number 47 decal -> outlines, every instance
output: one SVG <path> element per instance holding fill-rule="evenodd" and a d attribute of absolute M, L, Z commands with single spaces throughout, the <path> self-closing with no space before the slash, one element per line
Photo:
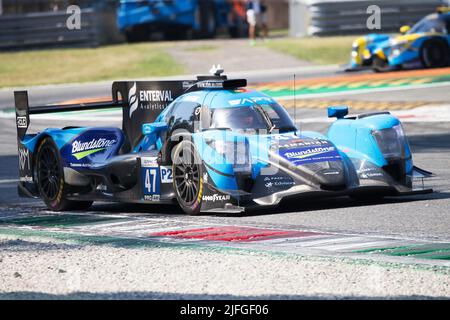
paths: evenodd
<path fill-rule="evenodd" d="M 159 172 L 158 167 L 151 167 L 149 168 L 143 168 L 142 176 L 144 183 L 144 194 L 147 195 L 159 194 L 160 193 L 159 186 L 160 188 L 159 181 Z"/>
<path fill-rule="evenodd" d="M 147 192 L 150 193 L 154 193 L 154 191 L 156 188 L 156 169 L 148 169 L 146 170 L 145 181 L 145 187 Z"/>

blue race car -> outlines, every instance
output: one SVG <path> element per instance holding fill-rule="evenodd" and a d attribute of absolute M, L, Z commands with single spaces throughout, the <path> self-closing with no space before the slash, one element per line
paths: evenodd
<path fill-rule="evenodd" d="M 426 16 L 412 27 L 404 26 L 400 28 L 401 35 L 371 34 L 354 40 L 351 56 L 349 71 L 367 68 L 371 68 L 378 72 L 393 70 L 404 68 L 426 68 L 445 67 L 449 65 L 450 61 L 450 8 L 440 7 L 436 13 Z"/>
<path fill-rule="evenodd" d="M 246 88 L 246 79 L 230 80 L 219 71 L 214 75 L 183 81 L 114 82 L 112 86 L 112 102 L 75 105 L 45 106 L 28 108 L 27 91 L 15 92 L 20 181 L 18 187 L 20 195 L 42 198 L 49 209 L 57 211 L 88 208 L 94 201 L 111 201 L 133 203 L 178 203 L 187 214 L 197 214 L 201 212 L 241 212 L 250 207 L 278 205 L 285 198 L 352 196 L 373 198 L 431 192 L 426 189 L 413 189 L 413 177 L 420 169 L 414 168 L 410 148 L 399 120 L 387 112 L 347 116 L 347 107 L 329 107 L 328 116 L 338 118 L 329 129 L 327 136 L 314 132 L 300 131 L 285 109 L 269 96 Z M 80 127 L 50 128 L 36 134 L 27 134 L 31 114 L 109 108 L 122 107 L 123 121 L 122 128 L 104 127 Z"/>

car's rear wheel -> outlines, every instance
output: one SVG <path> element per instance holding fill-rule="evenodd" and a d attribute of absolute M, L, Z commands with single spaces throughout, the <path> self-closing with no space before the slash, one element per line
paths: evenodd
<path fill-rule="evenodd" d="M 194 145 L 190 142 L 186 141 L 181 141 L 175 148 L 173 152 L 173 182 L 177 200 L 184 212 L 190 215 L 196 215 L 200 213 L 202 197 L 202 169 L 200 157 L 195 149 Z"/>
<path fill-rule="evenodd" d="M 421 57 L 423 65 L 427 68 L 432 68 L 445 67 L 449 65 L 449 59 L 450 61 L 449 53 L 449 49 L 447 44 L 442 41 L 436 40 L 432 40 L 434 41 L 429 41 L 425 42 L 421 50 Z"/>
<path fill-rule="evenodd" d="M 92 201 L 74 201 L 66 199 L 67 192 L 70 187 L 65 183 L 64 178 L 63 167 L 60 155 L 57 146 L 50 137 L 45 137 L 38 146 L 36 165 L 37 171 L 37 184 L 40 196 L 49 209 L 54 211 L 77 210 L 87 209 L 92 205 Z"/>

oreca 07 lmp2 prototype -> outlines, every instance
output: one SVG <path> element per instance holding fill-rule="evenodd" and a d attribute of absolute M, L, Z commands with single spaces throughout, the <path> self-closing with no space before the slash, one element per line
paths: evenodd
<path fill-rule="evenodd" d="M 147 204 L 176 203 L 188 214 L 197 214 L 201 212 L 243 212 L 246 208 L 278 205 L 285 198 L 352 196 L 357 198 L 407 195 L 432 191 L 427 189 L 413 190 L 413 175 L 420 170 L 414 167 L 411 152 L 400 121 L 387 112 L 347 116 L 347 107 L 329 107 L 327 116 L 337 118 L 325 135 L 315 132 L 300 131 L 285 109 L 269 96 L 246 88 L 246 80 L 230 80 L 218 72 L 214 75 L 183 81 L 114 82 L 112 86 L 112 101 L 105 103 L 28 107 L 27 91 L 15 92 L 20 181 L 18 186 L 20 195 L 42 198 L 49 209 L 57 211 L 88 208 L 94 201 L 110 201 Z M 108 127 L 81 127 L 49 128 L 34 134 L 27 133 L 31 114 L 114 108 L 121 107 L 123 118 L 122 128 Z"/>
<path fill-rule="evenodd" d="M 400 29 L 401 35 L 371 34 L 359 38 L 354 41 L 351 56 L 350 65 L 348 70 L 357 70 L 365 68 L 372 68 L 376 71 L 385 71 L 402 69 L 447 67 L 450 63 L 450 7 L 438 7 L 436 13 L 428 15 L 415 24 L 412 28 L 408 26 L 404 26 Z"/>

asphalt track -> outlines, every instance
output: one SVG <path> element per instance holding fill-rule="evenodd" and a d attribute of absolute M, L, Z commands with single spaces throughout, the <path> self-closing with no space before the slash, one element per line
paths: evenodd
<path fill-rule="evenodd" d="M 242 214 L 210 214 L 197 217 L 185 216 L 177 206 L 149 206 L 118 204 L 97 204 L 87 214 L 76 212 L 65 217 L 74 221 L 69 227 L 59 222 L 60 216 L 47 212 L 39 200 L 18 198 L 15 187 L 17 176 L 17 161 L 14 120 L 0 116 L 0 133 L 2 140 L 0 157 L 0 233 L 33 231 L 64 234 L 68 232 L 86 236 L 112 236 L 142 239 L 151 236 L 151 240 L 176 243 L 193 241 L 197 244 L 208 246 L 227 246 L 253 248 L 264 250 L 329 256 L 338 255 L 349 257 L 359 256 L 365 259 L 411 263 L 418 263 L 450 267 L 450 120 L 444 116 L 449 113 L 450 97 L 450 83 L 445 83 L 434 87 L 406 87 L 376 92 L 340 92 L 329 95 L 326 99 L 338 99 L 401 102 L 417 100 L 439 104 L 437 109 L 423 109 L 429 113 L 434 113 L 433 121 L 424 121 L 418 116 L 412 121 L 405 121 L 404 125 L 413 151 L 415 165 L 433 172 L 435 176 L 425 183 L 434 189 L 432 194 L 385 199 L 373 202 L 359 202 L 345 197 L 318 201 L 313 199 L 292 203 L 284 203 L 279 207 L 270 211 L 258 210 Z M 32 105 L 69 100 L 81 97 L 97 97 L 107 95 L 110 83 L 100 83 L 93 85 L 70 85 L 33 88 L 30 95 Z M 318 108 L 300 108 L 295 111 L 297 121 L 303 130 L 325 131 L 329 124 L 319 119 L 325 119 L 325 110 Z M 245 237 L 255 232 L 269 235 L 251 243 L 211 239 L 207 228 L 217 228 L 225 234 L 239 234 Z M 280 70 L 266 73 L 256 73 L 251 76 L 251 83 L 255 85 L 268 78 L 272 82 L 286 81 L 290 79 L 289 72 Z M 337 66 L 303 69 L 306 78 L 326 78 L 341 75 Z M 313 246 L 309 250 L 297 234 L 306 232 L 321 237 L 330 237 L 332 246 Z M 42 119 L 33 121 L 31 130 L 65 125 L 61 119 Z M 0 90 L 0 109 L 10 108 L 12 96 L 10 90 Z M 207 235 L 198 237 L 182 237 L 166 233 L 175 230 L 186 230 L 192 232 L 199 230 Z M 418 248 L 415 253 L 382 251 L 391 246 Z M 51 222 L 42 224 L 37 220 L 19 220 L 32 217 L 38 218 L 49 215 Z M 273 230 L 289 233 L 281 237 L 269 237 Z M 375 255 L 364 252 L 364 248 L 379 249 Z M 119 125 L 119 119 L 113 120 L 111 124 Z M 335 247 L 342 240 L 345 245 Z M 90 125 L 90 121 L 78 121 Z M 288 112 L 295 113 L 292 106 Z M 414 109 L 407 111 L 414 115 Z M 121 228 L 117 222 L 124 223 Z M 222 228 L 238 228 L 231 230 Z"/>

